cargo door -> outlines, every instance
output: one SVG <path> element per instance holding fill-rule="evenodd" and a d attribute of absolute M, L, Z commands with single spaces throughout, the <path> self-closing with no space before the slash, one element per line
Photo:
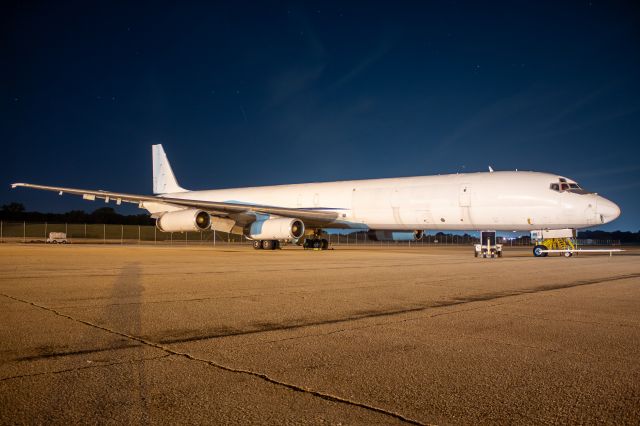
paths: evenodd
<path fill-rule="evenodd" d="M 460 215 L 460 219 L 459 221 L 461 225 L 472 225 L 471 214 L 471 185 L 467 183 L 462 183 L 459 188 L 459 197 Z"/>

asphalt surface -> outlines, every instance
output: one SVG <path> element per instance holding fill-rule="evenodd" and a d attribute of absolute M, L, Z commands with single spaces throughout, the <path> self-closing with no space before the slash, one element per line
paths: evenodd
<path fill-rule="evenodd" d="M 4 244 L 0 246 L 0 424 L 143 423 L 379 424 L 576 423 L 638 424 L 640 420 L 640 250 L 619 255 L 533 258 L 528 250 L 508 249 L 502 259 L 474 259 L 471 248 L 339 248 L 321 253 L 295 248 L 264 252 L 242 247 L 57 246 Z"/>

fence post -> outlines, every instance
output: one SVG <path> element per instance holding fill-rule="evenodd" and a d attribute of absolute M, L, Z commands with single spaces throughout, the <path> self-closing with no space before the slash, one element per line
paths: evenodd
<path fill-rule="evenodd" d="M 158 243 L 157 242 L 157 228 L 158 227 L 154 226 L 154 244 Z"/>
<path fill-rule="evenodd" d="M 47 222 L 45 222 L 44 231 L 44 235 L 45 241 L 46 243 L 47 235 Z"/>
<path fill-rule="evenodd" d="M 87 225 L 85 222 L 84 227 L 84 237 L 86 240 L 87 234 Z"/>
<path fill-rule="evenodd" d="M 121 225 L 121 246 L 123 243 L 123 225 Z"/>
<path fill-rule="evenodd" d="M 138 226 L 138 244 L 140 244 L 141 236 L 141 229 L 139 224 Z"/>
<path fill-rule="evenodd" d="M 216 244 L 216 231 L 217 230 L 213 229 L 213 243 L 215 247 Z"/>
<path fill-rule="evenodd" d="M 106 224 L 103 224 L 103 244 L 106 244 Z"/>
<path fill-rule="evenodd" d="M 26 243 L 26 221 L 24 221 L 23 224 L 23 243 Z"/>
<path fill-rule="evenodd" d="M 3 243 L 3 223 L 4 222 L 0 221 L 0 243 Z"/>
<path fill-rule="evenodd" d="M 68 234 L 68 223 L 65 223 L 65 234 L 69 235 Z"/>

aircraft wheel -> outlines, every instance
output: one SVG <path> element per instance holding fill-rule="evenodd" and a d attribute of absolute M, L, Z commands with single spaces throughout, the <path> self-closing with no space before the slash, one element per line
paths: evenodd
<path fill-rule="evenodd" d="M 329 246 L 329 241 L 326 239 L 322 239 L 321 242 L 322 250 L 328 250 Z"/>
<path fill-rule="evenodd" d="M 543 245 L 536 245 L 533 250 L 533 253 L 535 257 L 546 257 L 547 255 L 547 253 L 541 251 L 547 249 L 547 247 Z"/>
<path fill-rule="evenodd" d="M 273 240 L 263 240 L 262 243 L 262 248 L 265 250 L 269 250 L 273 249 Z"/>
<path fill-rule="evenodd" d="M 260 249 L 262 249 L 262 241 L 258 240 L 254 240 L 253 243 L 253 248 L 257 250 Z"/>
<path fill-rule="evenodd" d="M 321 240 L 316 239 L 314 240 L 313 241 L 313 248 L 316 249 L 320 249 L 322 248 L 322 244 Z"/>
<path fill-rule="evenodd" d="M 276 240 L 273 240 L 273 245 L 272 249 L 275 250 L 280 248 L 280 241 Z"/>
<path fill-rule="evenodd" d="M 565 258 L 566 256 L 567 258 L 572 256 L 574 254 L 570 252 L 565 252 L 564 254 Z"/>

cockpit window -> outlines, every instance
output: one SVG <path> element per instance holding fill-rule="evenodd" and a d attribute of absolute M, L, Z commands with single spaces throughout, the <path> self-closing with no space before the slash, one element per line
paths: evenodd
<path fill-rule="evenodd" d="M 550 189 L 559 192 L 564 192 L 566 191 L 578 194 L 587 194 L 588 192 L 581 188 L 578 183 L 572 182 L 568 182 L 566 178 L 559 178 L 557 183 L 550 183 Z"/>

